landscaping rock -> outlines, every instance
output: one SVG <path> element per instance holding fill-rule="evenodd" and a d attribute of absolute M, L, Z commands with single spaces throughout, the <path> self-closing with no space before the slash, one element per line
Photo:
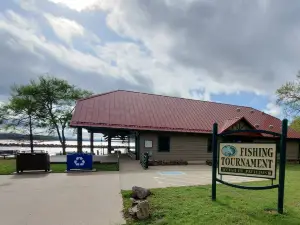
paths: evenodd
<path fill-rule="evenodd" d="M 141 220 L 148 218 L 150 214 L 150 210 L 149 203 L 147 200 L 135 200 L 136 205 L 130 208 L 129 209 L 129 214 L 134 217 Z"/>
<path fill-rule="evenodd" d="M 150 190 L 140 187 L 134 186 L 132 188 L 132 198 L 137 199 L 145 199 L 151 194 Z"/>

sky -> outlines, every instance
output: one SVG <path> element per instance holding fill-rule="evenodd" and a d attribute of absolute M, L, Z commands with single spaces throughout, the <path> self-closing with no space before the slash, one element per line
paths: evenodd
<path fill-rule="evenodd" d="M 214 0 L 68 0 L 0 0 L 0 7 L 0 101 L 5 102 L 8 98 L 11 84 L 25 84 L 30 80 L 44 74 L 49 74 L 67 80 L 72 84 L 95 93 L 101 93 L 117 89 L 138 91 L 249 106 L 253 107 L 280 118 L 284 116 L 280 107 L 276 105 L 275 91 L 286 82 L 294 80 L 299 69 L 300 46 L 300 1 L 264 0 L 236 0 L 230 1 Z"/>

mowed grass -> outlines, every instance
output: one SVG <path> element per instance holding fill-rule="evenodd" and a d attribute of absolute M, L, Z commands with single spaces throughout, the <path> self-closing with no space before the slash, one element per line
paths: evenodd
<path fill-rule="evenodd" d="M 0 175 L 4 175 L 11 174 L 16 171 L 16 164 L 15 159 L 0 159 Z"/>
<path fill-rule="evenodd" d="M 129 218 L 126 212 L 131 203 L 129 199 L 131 191 L 122 191 L 124 203 L 124 211 L 127 218 L 127 224 L 168 225 L 166 224 L 179 225 L 195 225 L 199 224 L 216 225 L 227 225 L 231 224 L 240 225 L 280 225 L 300 225 L 300 165 L 287 165 L 286 174 L 284 211 L 283 215 L 277 214 L 277 201 L 278 191 L 277 189 L 257 191 L 232 188 L 221 184 L 217 186 L 217 202 L 211 202 L 211 186 L 174 187 L 159 189 L 152 189 L 153 196 L 148 197 L 151 209 L 151 217 L 144 221 L 136 221 Z M 270 185 L 272 181 L 262 181 L 256 182 L 242 183 L 246 186 L 261 186 Z"/>
<path fill-rule="evenodd" d="M 9 175 L 16 171 L 16 163 L 15 159 L 0 159 L 0 175 Z M 93 165 L 93 168 L 97 170 L 98 171 L 119 171 L 117 163 L 107 164 L 100 164 L 98 163 Z M 55 173 L 62 173 L 66 171 L 66 164 L 50 164 L 50 169 Z"/>

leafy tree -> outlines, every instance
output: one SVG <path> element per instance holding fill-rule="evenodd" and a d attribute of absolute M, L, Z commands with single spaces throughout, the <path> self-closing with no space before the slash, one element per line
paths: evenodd
<path fill-rule="evenodd" d="M 285 111 L 288 116 L 295 116 L 299 114 L 300 110 L 300 73 L 298 73 L 296 80 L 292 82 L 288 82 L 280 87 L 276 92 L 278 98 L 276 102 L 283 106 L 284 106 Z"/>
<path fill-rule="evenodd" d="M 8 103 L 1 105 L 0 110 L 0 123 L 5 130 L 14 130 L 12 131 L 18 130 L 24 133 L 29 133 L 30 144 L 31 152 L 33 152 L 33 129 L 41 126 L 37 118 L 37 116 L 40 112 L 36 102 L 35 97 L 37 92 L 37 88 L 32 85 L 16 85 L 11 87 L 11 97 L 8 102 Z"/>
<path fill-rule="evenodd" d="M 65 80 L 59 79 L 54 77 L 46 76 L 42 76 L 36 81 L 31 81 L 31 85 L 37 87 L 38 92 L 35 96 L 36 101 L 40 112 L 38 116 L 42 122 L 44 127 L 47 128 L 50 134 L 56 132 L 58 136 L 60 142 L 62 146 L 63 154 L 66 154 L 66 141 L 65 134 L 66 130 L 69 126 L 70 120 L 75 107 L 76 100 L 86 97 L 90 96 L 92 93 L 88 91 L 80 89 L 73 85 L 71 85 Z"/>
<path fill-rule="evenodd" d="M 290 125 L 291 128 L 298 132 L 300 132 L 300 117 L 298 116 L 294 118 Z"/>

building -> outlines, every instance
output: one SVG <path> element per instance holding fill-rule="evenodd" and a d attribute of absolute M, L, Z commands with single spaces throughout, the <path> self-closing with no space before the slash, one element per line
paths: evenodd
<path fill-rule="evenodd" d="M 88 98 L 78 100 L 76 106 L 70 125 L 78 129 L 78 150 L 81 152 L 82 128 L 87 129 L 91 134 L 91 144 L 93 143 L 93 133 L 102 133 L 108 136 L 109 150 L 111 146 L 111 138 L 115 137 L 134 136 L 136 145 L 135 158 L 139 159 L 144 152 L 150 152 L 152 160 L 181 160 L 191 162 L 204 162 L 211 158 L 211 140 L 213 124 L 217 121 L 219 133 L 232 129 L 240 129 L 244 130 L 251 129 L 266 130 L 281 133 L 281 120 L 258 110 L 248 107 L 205 101 L 187 99 L 150 94 L 127 91 L 114 91 L 106 93 L 92 96 Z M 240 133 L 242 134 L 227 137 L 226 141 L 243 142 L 274 142 L 279 143 L 279 139 L 267 134 L 257 133 Z M 290 128 L 288 129 L 287 152 L 287 159 L 299 159 L 299 148 L 300 134 Z"/>

